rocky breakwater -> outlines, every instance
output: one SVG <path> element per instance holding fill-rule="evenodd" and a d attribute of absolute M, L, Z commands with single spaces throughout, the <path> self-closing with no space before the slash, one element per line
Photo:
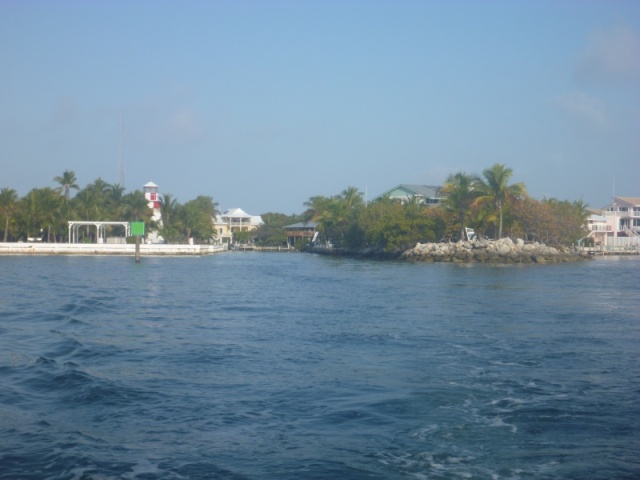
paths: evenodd
<path fill-rule="evenodd" d="M 522 239 L 518 239 L 514 242 L 509 237 L 494 241 L 490 240 L 460 241 L 455 243 L 419 243 L 412 249 L 405 251 L 401 257 L 409 260 L 431 262 L 478 263 L 532 263 L 543 264 L 580 261 L 590 259 L 589 255 L 575 252 L 568 249 L 550 247 L 537 242 L 531 243 L 525 243 Z"/>

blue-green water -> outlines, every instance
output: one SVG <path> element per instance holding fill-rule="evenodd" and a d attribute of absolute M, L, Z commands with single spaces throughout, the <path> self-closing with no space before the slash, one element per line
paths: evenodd
<path fill-rule="evenodd" d="M 139 266 L 126 257 L 0 257 L 0 479 L 506 479 L 604 479 L 640 477 L 640 258 L 602 258 L 586 263 L 546 266 L 468 266 L 360 261 L 301 254 L 245 253 L 193 258 L 144 258 Z"/>

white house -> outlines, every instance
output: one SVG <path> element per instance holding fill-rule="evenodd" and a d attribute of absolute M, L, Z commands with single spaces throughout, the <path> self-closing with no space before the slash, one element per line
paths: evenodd
<path fill-rule="evenodd" d="M 240 208 L 232 208 L 217 216 L 214 220 L 214 224 L 216 231 L 216 241 L 221 244 L 224 243 L 231 244 L 233 241 L 233 232 L 242 231 L 252 231 L 256 229 L 264 223 L 261 216 L 251 215 L 247 213 Z"/>

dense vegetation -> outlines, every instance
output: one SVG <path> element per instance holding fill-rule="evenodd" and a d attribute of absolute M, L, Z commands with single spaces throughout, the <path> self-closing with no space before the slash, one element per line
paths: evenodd
<path fill-rule="evenodd" d="M 582 201 L 572 202 L 553 199 L 536 200 L 529 197 L 523 184 L 508 184 L 513 171 L 501 164 L 496 164 L 482 172 L 481 176 L 460 172 L 450 175 L 442 189 L 445 199 L 441 205 L 430 206 L 411 201 L 400 203 L 387 198 L 365 204 L 362 192 L 351 186 L 332 197 L 316 196 L 310 198 L 302 215 L 286 215 L 279 213 L 262 213 L 264 225 L 252 232 L 234 232 L 234 240 L 242 243 L 253 242 L 260 245 L 285 246 L 288 241 L 283 226 L 302 221 L 318 222 L 319 242 L 350 249 L 370 249 L 393 251 L 411 248 L 418 242 L 464 239 L 464 227 L 472 227 L 478 235 L 493 238 L 510 237 L 543 242 L 549 245 L 568 245 L 584 237 L 588 213 Z M 63 175 L 54 179 L 58 188 L 36 188 L 20 199 L 13 189 L 3 188 L 0 192 L 0 230 L 5 242 L 39 237 L 48 242 L 66 241 L 68 233 L 67 220 L 143 220 L 150 230 L 156 230 L 170 243 L 183 242 L 192 237 L 197 243 L 208 242 L 216 235 L 211 218 L 219 213 L 216 203 L 209 196 L 200 196 L 181 205 L 171 194 L 164 194 L 161 199 L 162 222 L 158 225 L 151 221 L 151 212 L 141 191 L 125 193 L 121 186 L 109 184 L 99 179 L 80 190 L 73 172 L 65 171 Z M 83 230 L 81 241 L 95 241 L 90 230 Z M 72 198 L 72 190 L 78 191 Z"/>
<path fill-rule="evenodd" d="M 54 180 L 59 187 L 34 188 L 20 199 L 15 190 L 8 188 L 0 189 L 0 229 L 4 241 L 24 241 L 28 239 L 40 239 L 47 242 L 63 242 L 68 240 L 68 221 L 145 221 L 147 229 L 156 230 L 169 242 L 184 242 L 188 238 L 193 238 L 198 242 L 210 241 L 214 232 L 211 218 L 218 213 L 217 206 L 210 197 L 201 196 L 182 205 L 168 194 L 164 194 L 161 204 L 163 222 L 160 226 L 151 220 L 152 213 L 142 191 L 137 190 L 127 194 L 121 185 L 111 185 L 99 178 L 82 189 L 78 185 L 74 172 L 68 170 Z M 79 241 L 95 242 L 95 229 L 81 228 Z M 123 235 L 122 227 L 113 226 L 109 228 L 108 235 Z M 74 197 L 70 196 L 73 190 L 78 191 Z"/>
<path fill-rule="evenodd" d="M 471 175 L 461 172 L 450 175 L 442 189 L 445 199 L 440 206 L 430 206 L 410 201 L 402 204 L 387 198 L 365 204 L 362 193 L 352 186 L 332 197 L 314 196 L 306 203 L 307 209 L 303 215 L 303 219 L 319 222 L 320 240 L 336 246 L 351 249 L 371 249 L 394 251 L 411 248 L 418 242 L 427 242 L 465 239 L 464 227 L 473 228 L 477 234 L 491 238 L 502 238 L 504 233 L 513 238 L 544 242 L 550 245 L 567 245 L 575 242 L 586 234 L 585 227 L 588 215 L 584 202 L 561 201 L 554 199 L 535 200 L 528 197 L 525 186 L 520 183 L 508 184 L 513 171 L 501 164 L 496 164 L 482 172 L 482 176 Z"/>

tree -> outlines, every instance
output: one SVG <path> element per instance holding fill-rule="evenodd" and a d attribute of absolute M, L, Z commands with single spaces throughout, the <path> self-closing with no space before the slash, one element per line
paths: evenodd
<path fill-rule="evenodd" d="M 123 196 L 124 211 L 124 220 L 131 221 L 144 221 L 149 222 L 151 218 L 151 210 L 148 204 L 148 200 L 144 197 L 144 193 L 139 190 L 127 194 Z"/>
<path fill-rule="evenodd" d="M 34 188 L 24 197 L 20 200 L 20 215 L 21 227 L 27 239 L 34 237 L 42 231 L 42 227 L 44 222 L 43 217 L 44 207 L 41 203 L 42 197 L 40 189 Z"/>
<path fill-rule="evenodd" d="M 443 203 L 446 209 L 456 212 L 460 225 L 460 238 L 465 239 L 465 221 L 467 212 L 471 209 L 471 205 L 478 194 L 479 180 L 477 176 L 467 174 L 463 172 L 459 172 L 454 174 L 449 175 L 442 189 L 442 193 L 446 196 Z"/>
<path fill-rule="evenodd" d="M 0 213 L 5 219 L 4 237 L 3 241 L 6 243 L 8 238 L 10 222 L 19 209 L 18 198 L 17 192 L 13 189 L 7 187 L 0 189 Z"/>
<path fill-rule="evenodd" d="M 350 186 L 345 189 L 339 196 L 339 199 L 342 201 L 347 212 L 351 212 L 355 208 L 363 204 L 363 193 L 359 191 L 356 187 Z"/>
<path fill-rule="evenodd" d="M 288 215 L 280 213 L 274 213 L 271 212 L 262 214 L 263 224 L 253 232 L 256 243 L 266 246 L 287 246 L 287 236 L 283 226 L 294 224 L 301 221 L 301 217 L 296 215 Z"/>
<path fill-rule="evenodd" d="M 180 205 L 177 199 L 173 198 L 172 194 L 168 193 L 163 194 L 159 201 L 160 207 L 160 212 L 163 225 L 171 225 L 175 215 L 179 209 Z"/>
<path fill-rule="evenodd" d="M 331 232 L 333 226 L 332 217 L 330 210 L 330 206 L 332 202 L 332 198 L 319 195 L 311 197 L 304 205 L 308 208 L 302 215 L 302 221 L 313 221 L 318 223 L 317 229 L 325 241 L 326 240 L 330 240 Z"/>
<path fill-rule="evenodd" d="M 371 248 L 391 253 L 395 253 L 415 246 L 417 242 L 434 241 L 444 230 L 443 222 L 433 214 L 435 210 L 424 206 L 413 203 L 404 204 L 397 202 L 375 201 L 356 211 L 346 230 L 346 246 L 353 249 Z"/>
<path fill-rule="evenodd" d="M 340 194 L 332 197 L 318 196 L 312 197 L 305 204 L 308 208 L 303 215 L 303 219 L 307 221 L 312 220 L 318 222 L 318 229 L 326 239 L 338 246 L 345 242 L 345 233 L 347 226 L 358 209 L 364 205 L 362 198 L 363 194 L 354 187 L 349 187 Z"/>
<path fill-rule="evenodd" d="M 183 208 L 183 224 L 187 240 L 192 236 L 201 241 L 207 241 L 215 236 L 215 232 L 213 220 L 216 216 L 220 214 L 217 203 L 215 203 L 211 197 L 201 195 L 185 204 Z"/>
<path fill-rule="evenodd" d="M 64 195 L 65 201 L 69 199 L 71 189 L 79 190 L 79 187 L 76 182 L 77 180 L 74 172 L 70 170 L 65 170 L 62 176 L 56 176 L 53 180 L 60 184 L 59 191 L 64 191 Z"/>
<path fill-rule="evenodd" d="M 562 201 L 553 198 L 540 201 L 526 198 L 514 204 L 514 216 L 520 233 L 527 239 L 537 240 L 549 245 L 567 245 L 576 242 L 587 234 L 586 226 L 589 214 L 583 201 L 574 202 Z"/>
<path fill-rule="evenodd" d="M 523 183 L 509 185 L 508 182 L 513 173 L 512 169 L 506 168 L 504 164 L 500 164 L 496 163 L 490 168 L 483 170 L 483 179 L 480 179 L 479 188 L 479 195 L 474 201 L 474 206 L 483 205 L 493 205 L 497 209 L 499 221 L 498 238 L 502 238 L 503 222 L 503 210 L 511 201 L 527 196 L 526 189 Z"/>
<path fill-rule="evenodd" d="M 252 234 L 253 233 L 247 230 L 235 230 L 233 233 L 233 239 L 235 244 L 247 244 L 251 243 Z"/>
<path fill-rule="evenodd" d="M 182 228 L 181 219 L 181 214 L 183 207 L 170 193 L 165 193 L 159 201 L 161 218 L 159 231 L 160 233 L 167 243 L 177 242 L 180 235 L 180 229 Z"/>
<path fill-rule="evenodd" d="M 38 196 L 38 207 L 40 211 L 40 218 L 42 222 L 42 226 L 47 228 L 47 242 L 51 242 L 52 234 L 53 232 L 53 239 L 56 243 L 57 234 L 60 233 L 62 225 L 62 208 L 64 200 L 59 191 L 47 187 L 37 190 Z"/>
<path fill-rule="evenodd" d="M 103 220 L 100 218 L 101 205 L 97 197 L 91 189 L 86 188 L 82 190 L 72 199 L 71 204 L 73 213 L 81 219 L 86 221 L 99 220 Z"/>
<path fill-rule="evenodd" d="M 113 184 L 109 186 L 106 200 L 110 216 L 114 220 L 118 220 L 122 218 L 123 212 L 123 200 L 125 189 L 125 187 L 119 184 Z"/>

